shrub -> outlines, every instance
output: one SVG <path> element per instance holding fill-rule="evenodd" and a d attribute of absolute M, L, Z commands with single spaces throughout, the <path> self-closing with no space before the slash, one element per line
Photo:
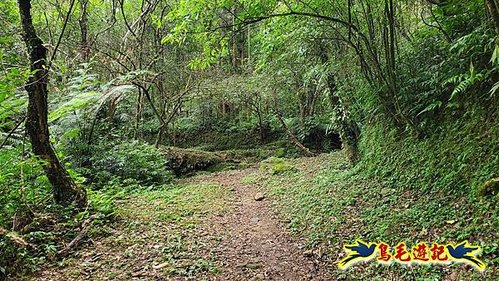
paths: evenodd
<path fill-rule="evenodd" d="M 139 183 L 144 185 L 163 184 L 170 182 L 173 178 L 173 174 L 167 167 L 167 159 L 154 147 L 147 144 L 135 142 L 127 142 L 110 146 L 102 147 L 96 150 L 90 159 L 91 165 L 83 170 L 84 175 L 91 179 L 92 183 L 97 185 L 106 183 L 116 177 L 122 180 L 133 179 Z"/>

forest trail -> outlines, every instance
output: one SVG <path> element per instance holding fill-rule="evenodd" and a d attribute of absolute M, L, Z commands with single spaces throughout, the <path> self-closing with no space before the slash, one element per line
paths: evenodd
<path fill-rule="evenodd" d="M 258 183 L 246 183 L 245 178 L 260 173 L 255 167 L 242 170 L 236 170 L 200 175 L 181 180 L 177 183 L 181 188 L 174 193 L 152 192 L 127 197 L 120 200 L 118 221 L 83 247 L 69 258 L 50 268 L 45 269 L 35 275 L 34 280 L 332 280 L 305 248 L 305 242 L 291 236 L 282 222 L 272 208 L 272 200 L 267 197 L 260 201 L 255 200 L 255 195 L 261 191 Z M 196 207 L 187 209 L 184 207 L 192 205 Z"/>
<path fill-rule="evenodd" d="M 320 271 L 320 267 L 312 258 L 306 257 L 306 252 L 304 248 L 304 242 L 292 238 L 271 207 L 271 201 L 267 198 L 257 201 L 254 195 L 259 196 L 258 184 L 245 184 L 242 180 L 247 175 L 259 172 L 254 169 L 248 169 L 225 172 L 216 174 L 210 178 L 223 187 L 231 188 L 232 196 L 230 200 L 231 210 L 219 216 L 210 218 L 204 227 L 208 228 L 210 233 L 220 235 L 222 239 L 217 247 L 213 251 L 223 273 L 216 279 L 223 280 L 324 280 L 330 279 Z"/>

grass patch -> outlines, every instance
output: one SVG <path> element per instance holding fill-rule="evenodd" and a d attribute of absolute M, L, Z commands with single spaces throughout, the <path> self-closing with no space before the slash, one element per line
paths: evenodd
<path fill-rule="evenodd" d="M 121 189 L 116 185 L 105 190 L 108 198 L 99 193 L 92 193 L 90 197 L 98 202 L 108 201 L 112 203 L 112 208 L 115 221 L 109 224 L 95 225 L 90 235 L 93 241 L 92 245 L 84 246 L 72 256 L 44 270 L 34 275 L 59 280 L 68 280 L 80 278 L 89 272 L 97 272 L 103 279 L 116 280 L 129 280 L 135 278 L 148 280 L 166 276 L 173 278 L 201 278 L 216 275 L 219 271 L 210 258 L 210 241 L 198 227 L 203 218 L 209 215 L 215 215 L 225 210 L 228 193 L 227 190 L 215 184 L 186 182 L 184 183 L 164 185 L 153 189 L 143 188 L 134 188 L 132 192 L 116 192 Z"/>
<path fill-rule="evenodd" d="M 184 277 L 203 276 L 203 274 L 215 274 L 219 271 L 211 261 L 199 255 L 205 245 L 199 237 L 202 233 L 198 231 L 197 226 L 206 215 L 212 215 L 222 212 L 226 206 L 225 201 L 228 194 L 226 190 L 217 185 L 208 183 L 200 183 L 192 184 L 185 184 L 169 186 L 162 189 L 135 195 L 126 199 L 127 203 L 119 208 L 119 215 L 124 221 L 129 222 L 127 228 L 130 234 L 144 231 L 148 233 L 146 237 L 134 239 L 126 242 L 148 247 L 148 241 L 152 238 L 160 242 L 152 247 L 162 253 L 154 259 L 155 266 L 165 266 L 157 270 L 169 276 Z"/>

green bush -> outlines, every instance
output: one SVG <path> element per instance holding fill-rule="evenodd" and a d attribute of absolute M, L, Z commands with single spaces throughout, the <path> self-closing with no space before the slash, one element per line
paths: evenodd
<path fill-rule="evenodd" d="M 90 159 L 91 164 L 83 169 L 85 176 L 91 179 L 91 182 L 96 186 L 101 186 L 116 177 L 122 180 L 132 179 L 143 185 L 158 185 L 168 183 L 174 178 L 173 174 L 167 167 L 167 159 L 154 147 L 147 144 L 136 142 L 126 142 L 117 144 L 110 146 L 98 146 Z"/>
<path fill-rule="evenodd" d="M 33 207 L 46 201 L 51 194 L 51 188 L 45 175 L 41 167 L 37 161 L 27 155 L 22 156 L 23 150 L 20 148 L 5 147 L 0 152 L 0 167 L 2 171 L 0 175 L 0 226 L 10 226 L 12 217 L 20 210 L 24 209 L 28 206 Z"/>
<path fill-rule="evenodd" d="M 72 223 L 80 220 L 71 219 L 74 212 L 70 207 L 66 208 L 58 205 L 53 201 L 51 186 L 39 162 L 28 153 L 29 147 L 23 149 L 21 145 L 16 147 L 8 146 L 0 149 L 0 167 L 2 171 L 0 175 L 0 280 L 15 272 L 32 272 L 41 264 L 56 253 L 56 245 L 62 245 L 60 241 L 66 236 L 73 227 L 66 227 L 67 222 Z M 82 179 L 75 171 L 69 170 L 71 176 L 78 182 Z M 24 245 L 24 241 L 31 245 Z"/>

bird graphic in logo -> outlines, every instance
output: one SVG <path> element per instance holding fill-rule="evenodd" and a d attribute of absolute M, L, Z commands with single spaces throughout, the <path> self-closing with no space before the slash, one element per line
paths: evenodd
<path fill-rule="evenodd" d="M 449 245 L 446 246 L 449 253 L 452 258 L 460 262 L 463 262 L 471 265 L 477 268 L 478 270 L 482 271 L 486 268 L 485 263 L 474 256 L 480 251 L 480 247 L 476 246 L 472 246 L 467 242 L 469 241 L 465 241 L 461 243 L 453 246 Z"/>
<path fill-rule="evenodd" d="M 376 252 L 376 243 L 367 243 L 359 239 L 353 244 L 344 246 L 344 250 L 347 252 L 347 256 L 341 260 L 338 264 L 339 268 L 343 270 L 348 268 L 351 265 L 357 263 L 361 261 L 366 261 L 371 259 L 375 256 Z"/>

